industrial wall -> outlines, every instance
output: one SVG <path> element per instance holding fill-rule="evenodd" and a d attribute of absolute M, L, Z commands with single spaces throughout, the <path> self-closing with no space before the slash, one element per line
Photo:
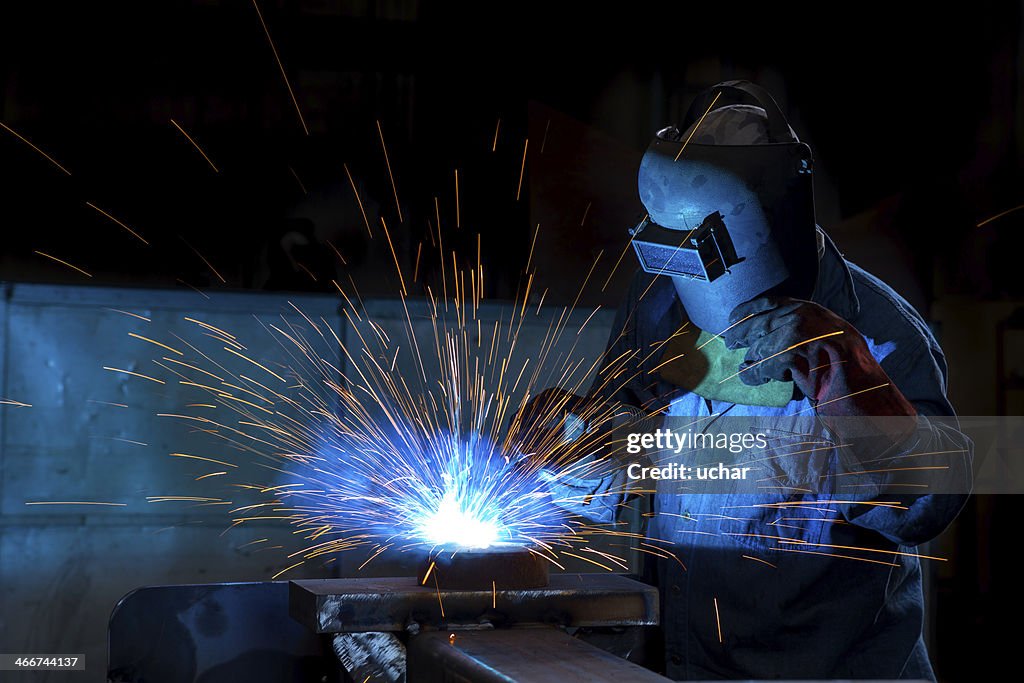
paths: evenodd
<path fill-rule="evenodd" d="M 289 365 L 288 352 L 266 328 L 274 320 L 302 324 L 301 314 L 330 325 L 343 341 L 354 335 L 334 296 L 232 293 L 7 284 L 0 313 L 0 414 L 0 652 L 61 652 L 84 652 L 89 672 L 74 680 L 102 681 L 105 668 L 106 622 L 119 597 L 144 585 L 267 580 L 292 563 L 285 550 L 297 548 L 291 528 L 279 521 L 252 521 L 232 529 L 222 501 L 166 501 L 165 496 L 213 497 L 211 480 L 194 481 L 211 470 L 208 462 L 168 456 L 172 453 L 196 454 L 227 461 L 239 456 L 229 446 L 178 420 L 157 417 L 195 398 L 189 387 L 180 386 L 163 357 L 179 358 L 153 341 L 185 349 L 184 360 L 223 345 L 220 329 L 245 348 L 244 354 L 269 368 Z M 572 313 L 550 357 L 597 358 L 603 350 L 613 319 L 611 312 L 580 309 Z M 406 312 L 398 301 L 365 301 L 365 309 L 390 337 L 400 339 L 406 328 Z M 561 308 L 528 315 L 519 336 L 524 356 L 535 355 Z M 362 560 L 355 555 L 327 563 L 297 567 L 282 578 L 353 574 Z M 479 311 L 482 327 L 510 317 L 510 307 L 487 303 Z M 216 359 L 231 374 L 258 373 L 247 360 L 221 353 Z M 414 329 L 428 324 L 426 303 L 411 302 Z M 384 574 L 401 566 L 401 558 L 374 563 L 366 570 Z M 335 346 L 333 362 L 344 371 L 346 364 Z M 34 672 L 31 681 L 59 680 Z"/>

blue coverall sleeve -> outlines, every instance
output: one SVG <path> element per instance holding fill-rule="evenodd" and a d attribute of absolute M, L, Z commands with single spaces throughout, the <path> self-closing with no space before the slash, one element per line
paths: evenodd
<path fill-rule="evenodd" d="M 934 342 L 928 343 L 922 338 L 922 343 L 882 364 L 890 378 L 918 412 L 917 428 L 883 459 L 859 465 L 862 470 L 878 471 L 869 477 L 874 486 L 854 500 L 898 502 L 899 507 L 857 504 L 844 505 L 841 509 L 846 519 L 853 524 L 876 531 L 895 543 L 905 546 L 915 546 L 931 540 L 950 524 L 965 504 L 971 487 L 973 443 L 958 429 L 954 411 L 946 396 L 946 364 L 941 350 Z M 935 493 L 908 493 L 908 489 L 891 485 L 908 472 L 928 474 L 914 480 L 925 481 Z M 934 468 L 908 470 L 899 468 Z M 859 467 L 855 464 L 847 470 Z"/>
<path fill-rule="evenodd" d="M 638 270 L 616 315 L 602 362 L 588 393 L 588 398 L 600 401 L 621 403 L 652 413 L 664 406 L 666 393 L 663 384 L 651 379 L 648 370 L 652 366 L 651 349 L 644 347 L 638 329 L 646 330 L 645 339 L 658 326 L 660 313 L 665 309 L 663 293 L 652 287 L 653 277 Z M 557 476 L 551 473 L 544 473 L 557 505 L 597 523 L 614 523 L 620 505 L 628 496 L 629 485 L 625 471 L 621 468 L 604 477 L 578 478 L 564 472 Z"/>

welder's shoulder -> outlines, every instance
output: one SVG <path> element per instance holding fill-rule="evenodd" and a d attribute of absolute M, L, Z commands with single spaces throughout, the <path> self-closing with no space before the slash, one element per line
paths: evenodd
<path fill-rule="evenodd" d="M 655 275 L 648 273 L 642 269 L 636 269 L 631 277 L 627 299 L 631 301 L 636 301 L 644 291 L 660 280 L 662 281 L 669 282 L 669 278 L 659 278 Z"/>
<path fill-rule="evenodd" d="M 670 277 L 659 277 L 638 269 L 633 275 L 625 301 L 624 308 L 634 312 L 641 318 L 657 318 L 663 315 L 673 304 L 676 300 L 675 290 Z"/>
<path fill-rule="evenodd" d="M 931 330 L 921 314 L 895 290 L 879 278 L 852 263 L 847 262 L 853 280 L 855 292 L 860 305 L 856 319 L 850 321 L 868 338 L 869 344 L 876 346 L 871 350 L 890 362 L 882 364 L 891 366 L 918 361 L 929 356 L 945 371 L 945 360 L 941 349 Z"/>

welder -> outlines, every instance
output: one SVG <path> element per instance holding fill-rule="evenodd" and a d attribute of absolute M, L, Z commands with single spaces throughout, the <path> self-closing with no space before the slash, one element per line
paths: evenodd
<path fill-rule="evenodd" d="M 662 479 L 652 496 L 647 535 L 672 553 L 646 562 L 663 598 L 661 648 L 654 666 L 673 679 L 935 678 L 922 636 L 924 607 L 921 564 L 914 548 L 937 536 L 961 510 L 970 486 L 971 441 L 959 431 L 946 394 L 946 365 L 941 349 L 921 316 L 888 285 L 848 261 L 816 222 L 812 191 L 813 163 L 810 148 L 798 139 L 774 99 L 763 89 L 744 80 L 720 83 L 697 97 L 682 126 L 659 131 L 639 165 L 638 188 L 647 216 L 630 233 L 640 267 L 616 319 L 602 369 L 589 395 L 582 398 L 551 388 L 533 399 L 521 417 L 525 429 L 559 429 L 567 442 L 593 431 L 594 406 L 616 405 L 619 413 L 688 424 L 722 415 L 779 418 L 807 416 L 833 444 L 860 442 L 842 426 L 880 418 L 870 449 L 836 447 L 798 461 L 814 481 L 834 482 L 829 472 L 878 472 L 858 489 L 792 489 L 766 493 L 686 494 Z M 612 523 L 624 500 L 624 467 L 595 476 L 551 477 L 560 501 L 576 500 L 573 511 L 599 522 Z M 941 452 L 944 464 L 933 467 L 962 486 L 937 492 L 898 486 L 890 472 L 912 455 L 918 465 Z M 876 552 L 866 561 L 842 548 L 870 548 Z M 786 484 L 785 458 L 776 460 Z"/>

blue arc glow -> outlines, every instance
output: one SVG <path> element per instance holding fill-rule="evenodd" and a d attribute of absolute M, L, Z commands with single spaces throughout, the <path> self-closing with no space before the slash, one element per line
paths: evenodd
<path fill-rule="evenodd" d="M 502 528 L 500 520 L 495 518 L 491 511 L 485 511 L 486 517 L 480 518 L 469 501 L 462 500 L 453 492 L 449 491 L 443 497 L 437 511 L 423 520 L 419 526 L 418 533 L 435 546 L 461 546 L 467 548 L 487 548 L 497 542 Z"/>
<path fill-rule="evenodd" d="M 267 324 L 290 355 L 291 364 L 279 372 L 260 364 L 266 384 L 238 373 L 223 391 L 209 383 L 219 375 L 188 363 L 169 369 L 202 398 L 230 409 L 216 416 L 182 414 L 176 416 L 254 457 L 252 474 L 230 463 L 232 471 L 215 484 L 232 486 L 230 502 L 235 525 L 254 520 L 280 519 L 290 524 L 305 546 L 289 555 L 295 566 L 331 558 L 343 551 L 363 549 L 370 555 L 360 568 L 385 552 L 427 551 L 431 553 L 507 545 L 529 546 L 556 564 L 563 553 L 607 569 L 626 566 L 621 559 L 592 548 L 590 535 L 616 532 L 568 512 L 591 496 L 588 488 L 560 484 L 563 474 L 585 479 L 595 465 L 580 466 L 592 445 L 581 437 L 562 449 L 544 430 L 530 431 L 519 420 L 520 411 L 535 392 L 530 385 L 546 376 L 513 354 L 524 308 L 479 338 L 469 338 L 461 302 L 456 322 L 444 319 L 435 305 L 430 314 L 435 344 L 426 346 L 411 327 L 405 331 L 412 349 L 407 351 L 372 321 L 353 326 L 352 347 L 306 316 L 300 324 Z M 348 364 L 342 372 L 328 351 L 335 343 Z M 584 377 L 586 367 L 575 360 L 562 374 Z M 434 386 L 426 381 L 428 364 L 438 380 Z M 203 356 L 218 373 L 226 371 L 209 356 Z M 411 372 L 400 369 L 401 358 L 414 365 Z M 253 483 L 272 471 L 270 484 Z M 607 411 L 593 417 L 594 424 L 607 417 Z M 328 344 L 321 353 L 314 337 Z M 228 484 L 227 476 L 245 476 Z"/>
<path fill-rule="evenodd" d="M 409 455 L 393 451 L 387 459 L 389 467 L 351 467 L 358 462 L 380 463 L 378 459 L 353 458 L 351 449 L 335 443 L 321 467 L 331 462 L 331 470 L 349 472 L 348 485 L 326 494 L 326 500 L 303 487 L 288 494 L 315 503 L 315 507 L 302 506 L 304 513 L 320 520 L 326 512 L 350 532 L 365 530 L 378 539 L 395 538 L 434 549 L 486 548 L 496 544 L 542 545 L 565 533 L 568 514 L 553 502 L 549 486 L 534 472 L 517 466 L 497 452 L 490 442 L 475 434 L 462 438 L 442 432 L 434 435 Z M 405 474 L 396 477 L 395 470 Z"/>

